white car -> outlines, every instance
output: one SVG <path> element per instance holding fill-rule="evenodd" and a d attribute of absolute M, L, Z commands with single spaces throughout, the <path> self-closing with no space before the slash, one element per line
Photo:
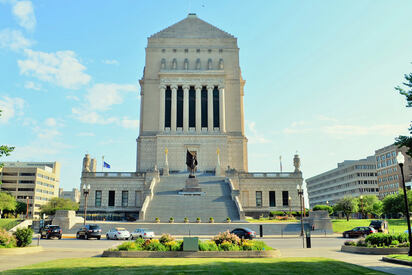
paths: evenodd
<path fill-rule="evenodd" d="M 137 229 L 133 232 L 131 232 L 131 235 L 132 239 L 142 238 L 145 239 L 151 239 L 155 237 L 153 230 L 149 229 Z"/>
<path fill-rule="evenodd" d="M 131 238 L 131 234 L 124 228 L 114 228 L 110 230 L 106 233 L 106 239 L 116 239 L 114 240 L 121 239 L 129 239 Z"/>

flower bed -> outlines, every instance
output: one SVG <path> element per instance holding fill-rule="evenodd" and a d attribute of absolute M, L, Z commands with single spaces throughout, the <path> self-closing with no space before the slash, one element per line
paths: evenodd
<path fill-rule="evenodd" d="M 368 235 L 365 239 L 361 239 L 356 242 L 354 241 L 346 241 L 342 247 L 341 251 L 347 252 L 367 254 L 384 255 L 393 254 L 403 254 L 408 252 L 409 243 L 408 241 L 408 237 L 407 233 L 395 234 L 375 233 Z"/>

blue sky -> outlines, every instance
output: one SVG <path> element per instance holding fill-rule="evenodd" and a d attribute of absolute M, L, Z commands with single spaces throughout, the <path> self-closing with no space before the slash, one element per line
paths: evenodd
<path fill-rule="evenodd" d="M 391 144 L 397 135 L 406 133 L 412 115 L 403 98 L 393 89 L 403 81 L 403 75 L 412 71 L 411 1 L 169 1 L 22 1 L 0 0 L 0 109 L 4 110 L 0 122 L 0 143 L 16 146 L 15 152 L 4 161 L 61 161 L 61 187 L 68 189 L 79 186 L 82 160 L 85 153 L 89 153 L 100 162 L 102 154 L 115 171 L 134 171 L 135 167 L 140 100 L 138 80 L 142 77 L 147 37 L 186 17 L 189 9 L 202 19 L 236 36 L 240 50 L 240 62 L 243 76 L 246 80 L 244 103 L 250 171 L 279 171 L 279 155 L 282 155 L 284 171 L 292 170 L 293 155 L 297 150 L 301 157 L 303 176 L 307 178 L 336 167 L 336 163 L 348 159 L 359 159 L 373 154 L 375 149 Z"/>

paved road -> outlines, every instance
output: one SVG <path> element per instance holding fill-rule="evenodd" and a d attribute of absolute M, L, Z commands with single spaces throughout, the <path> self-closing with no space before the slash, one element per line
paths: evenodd
<path fill-rule="evenodd" d="M 340 252 L 340 246 L 348 239 L 338 238 L 326 238 L 312 238 L 312 249 L 302 248 L 302 238 L 265 238 L 265 242 L 271 246 L 279 249 L 283 257 L 321 257 L 330 258 L 367 267 L 374 269 L 394 274 L 405 275 L 411 275 L 411 268 L 380 261 L 383 256 L 373 255 L 364 255 Z M 0 256 L 0 271 L 27 265 L 56 259 L 67 258 L 99 257 L 105 249 L 119 245 L 123 241 L 107 240 L 103 239 L 99 240 L 52 239 L 50 240 L 40 240 L 40 244 L 45 250 L 41 252 L 23 255 L 6 255 Z M 37 239 L 35 238 L 32 243 L 37 245 Z"/>

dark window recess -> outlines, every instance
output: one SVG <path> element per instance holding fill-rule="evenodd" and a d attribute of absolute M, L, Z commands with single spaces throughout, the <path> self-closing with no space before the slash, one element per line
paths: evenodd
<path fill-rule="evenodd" d="M 275 191 L 269 191 L 269 197 L 270 207 L 275 207 L 276 205 Z"/>
<path fill-rule="evenodd" d="M 195 88 L 194 86 L 190 86 L 189 95 L 189 127 L 196 127 L 196 93 Z"/>
<path fill-rule="evenodd" d="M 128 205 L 128 191 L 122 191 L 122 207 L 127 207 Z"/>
<path fill-rule="evenodd" d="M 165 93 L 165 127 L 170 128 L 171 126 L 171 91 L 170 86 L 167 86 Z"/>
<path fill-rule="evenodd" d="M 35 176 L 35 173 L 20 173 L 20 176 Z"/>
<path fill-rule="evenodd" d="M 102 192 L 101 190 L 96 190 L 95 195 L 95 205 L 96 207 L 100 207 L 101 206 Z"/>
<path fill-rule="evenodd" d="M 34 191 L 34 188 L 18 188 L 18 191 Z M 13 191 L 15 190 L 14 188 Z"/>
<path fill-rule="evenodd" d="M 34 184 L 34 181 L 30 180 L 20 180 L 19 183 L 24 184 Z"/>
<path fill-rule="evenodd" d="M 16 173 L 10 172 L 3 172 L 3 174 L 2 172 L 3 176 L 17 176 L 17 171 Z"/>
<path fill-rule="evenodd" d="M 256 191 L 256 207 L 262 207 L 262 191 Z"/>
<path fill-rule="evenodd" d="M 109 191 L 108 198 L 108 206 L 115 206 L 115 191 Z"/>
<path fill-rule="evenodd" d="M 182 86 L 178 86 L 177 93 L 177 113 L 176 117 L 177 121 L 177 127 L 183 127 L 183 91 Z"/>
<path fill-rule="evenodd" d="M 289 196 L 288 191 L 282 191 L 282 198 L 283 206 L 288 206 Z"/>
<path fill-rule="evenodd" d="M 219 110 L 219 91 L 217 86 L 215 86 L 213 92 L 213 127 L 215 128 L 219 128 L 220 123 Z"/>
<path fill-rule="evenodd" d="M 204 128 L 208 127 L 208 97 L 208 93 L 206 87 L 207 86 L 203 86 L 201 92 L 201 127 L 205 127 Z"/>

